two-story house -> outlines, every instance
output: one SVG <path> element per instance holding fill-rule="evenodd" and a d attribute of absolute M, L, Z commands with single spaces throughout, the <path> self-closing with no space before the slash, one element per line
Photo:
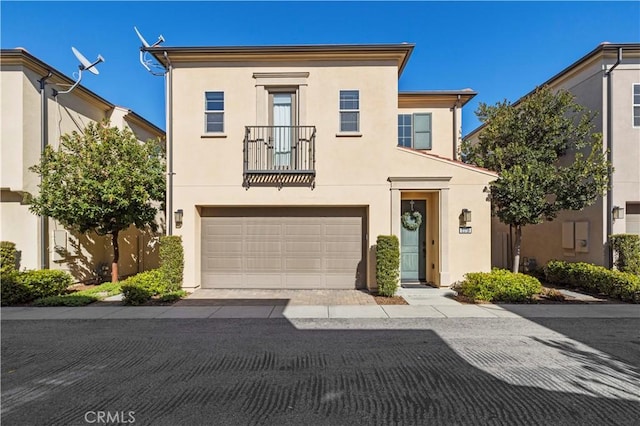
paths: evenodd
<path fill-rule="evenodd" d="M 617 44 L 602 43 L 593 50 L 543 83 L 555 90 L 565 89 L 573 94 L 575 101 L 596 114 L 594 121 L 594 131 L 602 133 L 604 150 L 609 150 L 609 159 L 613 167 L 613 172 L 610 176 L 610 190 L 594 204 L 581 211 L 564 211 L 553 221 L 523 228 L 522 255 L 522 266 L 543 265 L 553 259 L 577 262 L 586 262 L 604 266 L 611 266 L 612 253 L 609 248 L 609 235 L 627 233 L 640 234 L 640 43 Z M 510 267 L 512 239 L 509 228 L 493 218 L 492 266 Z M 480 126 L 465 137 L 473 144 L 484 127 Z"/>
<path fill-rule="evenodd" d="M 377 235 L 397 235 L 401 243 L 401 277 L 404 282 L 426 282 L 446 287 L 471 271 L 487 271 L 490 267 L 490 208 L 482 189 L 497 175 L 456 160 L 461 130 L 461 108 L 476 94 L 469 90 L 398 93 L 398 80 L 415 46 L 405 44 L 232 47 L 154 47 L 145 49 L 167 68 L 169 99 L 168 147 L 171 183 L 167 201 L 179 215 L 175 233 L 182 236 L 185 250 L 184 286 L 194 288 L 376 289 L 375 249 Z"/>
<path fill-rule="evenodd" d="M 28 169 L 39 161 L 43 142 L 58 148 L 60 136 L 74 131 L 81 132 L 88 123 L 109 119 L 112 125 L 131 129 L 139 141 L 165 137 L 163 131 L 131 110 L 117 106 L 81 85 L 66 93 L 75 81 L 22 49 L 4 49 L 0 52 L 1 170 L 0 239 L 15 242 L 20 258 L 20 267 L 30 269 L 46 268 L 67 270 L 79 281 L 92 280 L 108 273 L 112 252 L 110 239 L 93 234 L 81 235 L 69 231 L 50 218 L 41 218 L 28 211 L 27 196 L 38 194 L 39 177 Z M 154 235 L 131 228 L 121 235 L 120 275 L 126 276 L 158 266 L 158 258 Z M 54 90 L 61 92 L 54 97 Z"/>

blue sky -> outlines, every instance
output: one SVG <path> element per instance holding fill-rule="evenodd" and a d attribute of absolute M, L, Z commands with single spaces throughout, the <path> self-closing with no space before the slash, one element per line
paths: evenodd
<path fill-rule="evenodd" d="M 84 74 L 82 84 L 113 103 L 130 108 L 160 127 L 165 128 L 163 78 L 149 75 L 138 62 L 139 42 L 132 27 L 136 25 L 151 43 L 162 33 L 168 46 L 388 43 L 410 42 L 416 44 L 413 54 L 399 82 L 399 90 L 441 90 L 471 88 L 479 93 L 463 110 L 463 135 L 479 125 L 474 113 L 479 102 L 493 104 L 504 99 L 514 101 L 592 50 L 601 42 L 640 42 L 640 2 L 488 2 L 484 1 L 470 2 L 285 2 L 273 1 L 251 2 L 113 2 L 109 1 L 55 2 L 20 2 L 3 0 L 1 4 L 1 48 L 25 47 L 32 54 L 67 75 L 77 71 L 77 62 L 70 49 L 74 45 L 91 61 L 101 54 L 107 61 L 99 66 L 100 76 Z"/>

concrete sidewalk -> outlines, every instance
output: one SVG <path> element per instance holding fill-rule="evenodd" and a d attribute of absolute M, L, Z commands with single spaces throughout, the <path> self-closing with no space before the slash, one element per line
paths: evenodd
<path fill-rule="evenodd" d="M 472 305 L 436 305 L 278 305 L 269 305 L 184 306 L 150 306 L 132 307 L 117 305 L 111 306 L 59 307 L 3 307 L 0 311 L 0 320 L 61 320 L 84 319 L 156 319 L 179 318 L 260 318 L 264 319 L 283 318 L 349 319 L 354 318 L 428 318 L 440 319 L 453 318 L 634 318 L 640 318 L 640 306 L 631 304 L 547 305 L 492 304 Z"/>

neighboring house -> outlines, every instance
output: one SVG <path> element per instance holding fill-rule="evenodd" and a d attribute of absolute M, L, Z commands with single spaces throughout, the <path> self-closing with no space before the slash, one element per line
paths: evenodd
<path fill-rule="evenodd" d="M 67 270 L 79 281 L 93 280 L 106 273 L 103 266 L 110 265 L 112 257 L 111 240 L 106 237 L 100 237 L 94 234 L 78 235 L 68 231 L 54 220 L 41 221 L 39 217 L 29 212 L 24 196 L 38 194 L 39 177 L 28 168 L 39 162 L 41 152 L 42 124 L 41 79 L 52 73 L 46 81 L 46 137 L 48 144 L 57 147 L 61 135 L 75 131 L 81 132 L 88 123 L 108 118 L 114 126 L 130 128 L 139 140 L 164 137 L 164 132 L 132 111 L 116 106 L 80 85 L 70 92 L 53 97 L 53 89 L 63 92 L 75 82 L 71 79 L 35 57 L 23 49 L 3 49 L 0 54 L 1 123 L 1 232 L 0 239 L 15 242 L 20 256 L 20 267 L 30 269 L 46 268 Z M 158 262 L 154 236 L 149 233 L 141 233 L 133 228 L 121 234 L 120 273 L 125 276 L 156 266 Z"/>
<path fill-rule="evenodd" d="M 540 266 L 553 259 L 580 262 L 587 262 L 605 266 L 611 265 L 608 237 L 613 234 L 629 233 L 640 234 L 640 43 L 616 44 L 602 43 L 592 51 L 542 84 L 555 90 L 566 89 L 574 95 L 577 102 L 598 115 L 594 118 L 595 132 L 602 132 L 604 149 L 610 149 L 610 158 L 614 171 L 610 178 L 611 190 L 593 205 L 581 211 L 562 211 L 554 221 L 523 228 L 522 265 L 527 267 Z M 492 265 L 498 267 L 509 267 L 511 260 L 511 238 L 509 228 L 494 218 L 492 237 Z M 464 138 L 472 142 L 477 141 L 483 127 L 480 126 Z"/>
<path fill-rule="evenodd" d="M 185 252 L 184 286 L 209 288 L 376 289 L 375 250 L 377 236 L 393 234 L 401 238 L 401 280 L 448 286 L 468 272 L 490 270 L 490 207 L 483 189 L 497 175 L 457 161 L 462 106 L 476 94 L 471 90 L 398 93 L 398 79 L 414 47 L 410 44 L 235 47 L 155 47 L 146 49 L 169 70 L 169 152 L 173 152 L 173 184 L 168 197 L 174 210 L 183 212 L 181 223 L 176 223 L 176 233 L 182 236 Z M 413 217 L 412 209 L 423 217 L 415 232 L 401 226 L 403 212 Z M 462 222 L 462 211 L 469 210 L 468 222 Z M 406 221 L 409 228 L 414 221 L 410 216 Z"/>

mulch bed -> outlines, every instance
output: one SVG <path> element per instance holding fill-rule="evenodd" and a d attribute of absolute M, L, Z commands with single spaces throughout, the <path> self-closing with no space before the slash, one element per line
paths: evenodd
<path fill-rule="evenodd" d="M 378 305 L 408 305 L 408 304 L 405 299 L 400 296 L 387 297 L 383 296 L 373 295 L 373 296 L 375 300 Z"/>

